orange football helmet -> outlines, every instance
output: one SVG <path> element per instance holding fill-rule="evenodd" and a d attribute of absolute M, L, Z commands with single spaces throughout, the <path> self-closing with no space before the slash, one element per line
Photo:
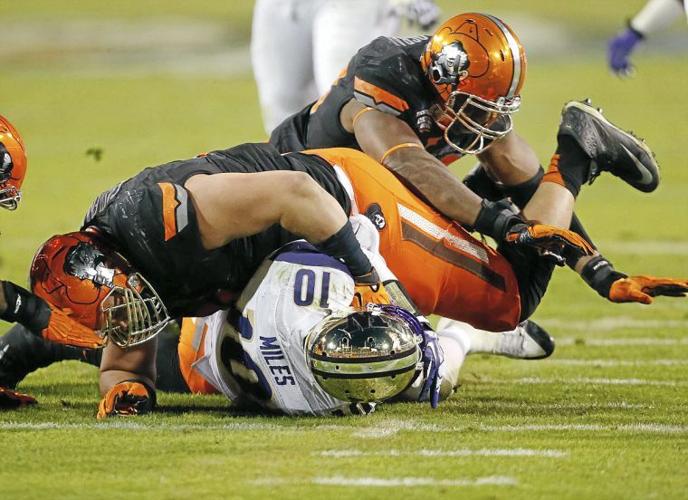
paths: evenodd
<path fill-rule="evenodd" d="M 88 230 L 52 237 L 38 250 L 32 262 L 30 275 L 32 292 L 63 311 L 80 323 L 94 330 L 102 336 L 122 348 L 143 343 L 158 334 L 171 320 L 161 299 L 145 278 L 131 267 L 123 256 L 109 248 L 96 232 Z"/>
<path fill-rule="evenodd" d="M 26 173 L 27 161 L 24 143 L 18 132 L 7 119 L 0 115 L 0 207 L 11 210 L 16 209 L 21 198 L 21 193 L 20 188 L 22 184 Z"/>
<path fill-rule="evenodd" d="M 524 49 L 515 33 L 504 22 L 493 16 L 484 14 L 469 13 L 455 16 L 440 26 L 429 41 L 421 58 L 421 65 L 439 97 L 440 102 L 431 109 L 434 120 L 443 131 L 446 142 L 462 154 L 473 154 L 481 152 L 494 140 L 506 135 L 512 128 L 511 115 L 520 108 L 520 92 L 526 76 L 526 58 Z"/>

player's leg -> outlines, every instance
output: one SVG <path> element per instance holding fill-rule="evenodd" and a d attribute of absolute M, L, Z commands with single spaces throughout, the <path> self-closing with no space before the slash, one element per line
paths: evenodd
<path fill-rule="evenodd" d="M 462 336 L 467 355 L 474 354 L 488 354 L 499 355 L 516 359 L 542 359 L 551 355 L 555 347 L 554 340 L 545 330 L 534 322 L 529 320 L 524 321 L 518 325 L 516 329 L 503 332 L 493 332 L 477 329 L 466 323 L 441 317 L 436 327 L 438 331 L 455 332 Z"/>
<path fill-rule="evenodd" d="M 312 63 L 312 37 L 311 33 L 314 10 L 323 0 L 302 1 L 296 0 L 258 0 L 255 5 L 252 25 L 251 48 L 251 57 L 265 129 L 268 134 L 286 118 L 317 98 L 314 82 Z"/>
<path fill-rule="evenodd" d="M 389 0 L 329 0 L 322 4 L 315 15 L 313 23 L 313 62 L 316 84 L 320 95 L 327 92 L 340 71 L 346 66 L 357 50 L 379 36 L 391 36 L 399 30 L 400 19 L 389 6 Z"/>
<path fill-rule="evenodd" d="M 86 349 L 60 344 L 46 340 L 20 325 L 16 324 L 4 335 L 0 337 L 0 386 L 9 387 L 16 387 L 29 373 L 57 362 L 67 360 L 77 360 L 98 366 L 100 362 L 101 350 Z"/>
<path fill-rule="evenodd" d="M 205 345 L 206 347 L 205 335 L 207 331 L 207 318 L 184 318 L 182 323 L 181 332 L 176 352 L 178 355 L 179 368 L 186 385 L 192 393 L 205 394 L 214 394 L 218 392 L 203 376 L 194 366 L 195 363 L 205 356 Z"/>

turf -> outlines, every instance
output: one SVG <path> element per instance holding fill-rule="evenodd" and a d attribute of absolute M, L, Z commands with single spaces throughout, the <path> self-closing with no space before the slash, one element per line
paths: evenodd
<path fill-rule="evenodd" d="M 607 304 L 567 270 L 560 270 L 535 317 L 558 339 L 557 353 L 549 360 L 529 363 L 474 355 L 464 364 L 461 389 L 437 410 L 418 404 L 386 405 L 367 418 L 314 419 L 247 415 L 231 410 L 222 398 L 160 394 L 160 412 L 145 417 L 97 423 L 94 417 L 98 398 L 96 369 L 73 362 L 56 365 L 30 375 L 19 388 L 38 397 L 39 406 L 0 414 L 0 496 L 4 498 L 85 497 L 92 498 L 281 497 L 380 498 L 383 494 L 419 498 L 683 498 L 688 490 L 688 403 L 688 301 L 659 298 L 653 306 Z M 18 125 L 30 149 L 30 167 L 21 208 L 15 213 L 0 213 L 0 275 L 24 283 L 34 249 L 51 234 L 75 229 L 94 195 L 143 167 L 242 142 L 264 139 L 251 75 L 140 73 L 80 73 L 54 62 L 44 67 L 26 62 L 4 65 L 0 81 L 1 111 Z M 662 167 L 663 183 L 655 194 L 641 195 L 609 176 L 582 190 L 578 210 L 587 227 L 619 269 L 631 274 L 688 275 L 688 176 L 682 139 L 688 132 L 686 121 L 688 68 L 678 57 L 648 52 L 637 57 L 638 73 L 635 79 L 621 82 L 606 73 L 602 53 L 570 58 L 531 58 L 523 108 L 515 124 L 545 163 L 554 145 L 559 109 L 567 99 L 591 96 L 611 119 L 635 130 L 652 146 Z M 99 2 L 59 2 L 31 0 L 16 8 L 0 5 L 0 17 L 9 22 L 117 18 L 141 21 L 172 15 L 217 22 L 225 13 L 238 41 L 244 44 L 250 12 L 247 2 L 209 2 L 118 2 L 117 10 Z M 629 7 L 625 2 L 565 2 L 554 12 L 549 1 L 519 2 L 523 10 L 597 34 L 615 30 Z M 473 163 L 467 158 L 454 168 L 464 173 Z M 100 161 L 86 151 L 100 149 Z M 486 8 L 507 2 L 480 2 Z"/>

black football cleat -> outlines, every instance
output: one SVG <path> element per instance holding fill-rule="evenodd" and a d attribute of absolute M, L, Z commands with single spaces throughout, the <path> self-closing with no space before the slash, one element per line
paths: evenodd
<path fill-rule="evenodd" d="M 622 130 L 607 120 L 602 114 L 602 110 L 593 108 L 587 98 L 584 102 L 570 101 L 564 105 L 558 136 L 568 136 L 574 139 L 591 161 L 590 173 L 588 179 L 589 184 L 605 170 L 620 178 L 636 189 L 643 192 L 653 192 L 659 184 L 659 168 L 649 147 L 631 133 Z"/>

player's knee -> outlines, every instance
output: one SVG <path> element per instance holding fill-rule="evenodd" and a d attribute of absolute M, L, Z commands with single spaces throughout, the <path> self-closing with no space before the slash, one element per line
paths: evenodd
<path fill-rule="evenodd" d="M 322 189 L 316 181 L 306 173 L 297 171 L 284 172 L 281 181 L 283 181 L 280 187 L 283 193 L 287 195 L 288 199 L 295 199 L 303 201 L 311 200 L 315 200 L 321 195 Z"/>

